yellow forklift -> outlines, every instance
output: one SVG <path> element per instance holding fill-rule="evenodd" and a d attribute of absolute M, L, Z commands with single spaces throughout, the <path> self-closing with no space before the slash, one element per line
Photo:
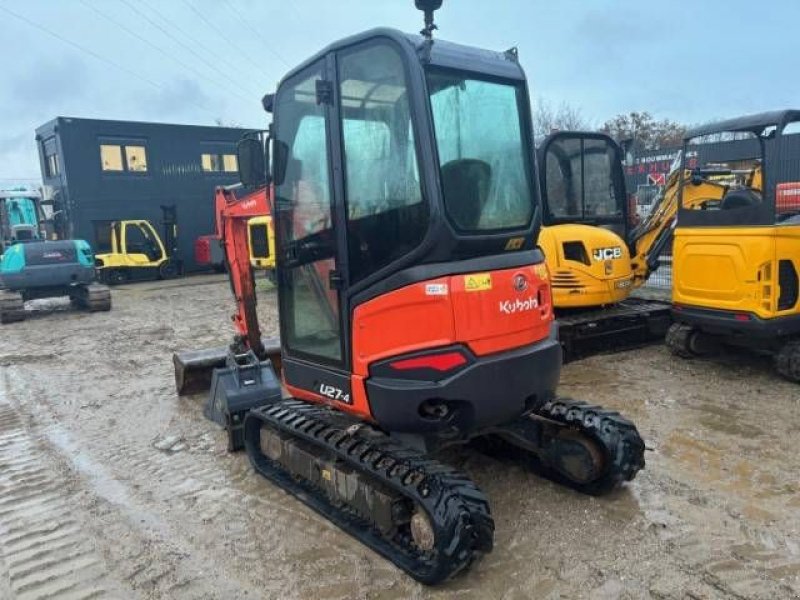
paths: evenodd
<path fill-rule="evenodd" d="M 114 222 L 110 225 L 110 252 L 96 255 L 95 262 L 101 282 L 113 285 L 134 281 L 175 278 L 183 274 L 183 264 L 178 254 L 177 213 L 175 206 L 161 206 L 162 212 L 163 239 L 148 220 L 126 220 Z"/>
<path fill-rule="evenodd" d="M 722 344 L 741 346 L 773 354 L 777 372 L 791 381 L 800 382 L 800 304 L 798 300 L 800 261 L 800 134 L 800 110 L 785 110 L 743 117 L 700 127 L 687 133 L 682 154 L 681 202 L 674 242 L 673 307 L 674 324 L 667 334 L 667 344 L 674 353 L 686 357 L 713 353 Z M 718 192 L 709 194 L 706 202 L 688 204 L 694 189 L 700 187 L 719 188 Z M 730 183 L 722 184 L 712 176 L 726 174 Z M 687 168 L 687 157 L 696 162 L 695 168 Z"/>

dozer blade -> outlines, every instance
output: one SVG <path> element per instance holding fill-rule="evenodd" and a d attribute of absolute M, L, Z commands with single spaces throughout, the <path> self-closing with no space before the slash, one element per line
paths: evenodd
<path fill-rule="evenodd" d="M 175 382 L 178 395 L 190 395 L 208 391 L 211 387 L 213 369 L 224 368 L 231 348 L 224 346 L 206 349 L 184 351 L 173 354 L 173 361 L 175 373 Z M 269 337 L 262 340 L 262 352 L 258 354 L 264 359 L 269 359 L 276 374 L 280 377 L 281 367 L 281 356 L 280 339 L 276 337 Z"/>
<path fill-rule="evenodd" d="M 225 366 L 229 350 L 226 346 L 180 352 L 173 354 L 173 361 L 175 373 L 175 382 L 178 395 L 187 395 L 205 392 L 210 389 L 213 370 Z"/>

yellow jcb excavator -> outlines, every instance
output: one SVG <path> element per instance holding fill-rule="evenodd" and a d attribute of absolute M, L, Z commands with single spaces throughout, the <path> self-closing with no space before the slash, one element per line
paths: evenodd
<path fill-rule="evenodd" d="M 622 168 L 622 149 L 611 137 L 598 132 L 559 132 L 548 137 L 539 148 L 540 178 L 543 200 L 543 227 L 539 238 L 551 275 L 554 305 L 559 319 L 561 340 L 568 356 L 575 356 L 594 346 L 589 342 L 626 334 L 636 339 L 664 335 L 670 323 L 669 302 L 631 298 L 632 292 L 642 286 L 659 266 L 659 257 L 670 243 L 678 209 L 679 171 L 675 165 L 662 193 L 645 219 L 633 228 Z M 703 179 L 684 192 L 684 202 L 689 206 L 708 197 L 722 197 L 724 185 Z"/>

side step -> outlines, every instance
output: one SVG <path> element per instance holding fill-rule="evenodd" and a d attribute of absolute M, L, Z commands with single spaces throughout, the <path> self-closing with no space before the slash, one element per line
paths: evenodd
<path fill-rule="evenodd" d="M 616 305 L 592 310 L 559 311 L 557 315 L 559 326 L 559 335 L 564 352 L 565 362 L 594 353 L 612 351 L 663 339 L 671 323 L 671 305 L 666 302 L 630 298 Z"/>

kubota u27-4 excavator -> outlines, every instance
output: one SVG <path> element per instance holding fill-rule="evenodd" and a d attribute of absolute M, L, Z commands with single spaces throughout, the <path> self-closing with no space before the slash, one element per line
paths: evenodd
<path fill-rule="evenodd" d="M 271 130 L 283 396 L 269 385 L 250 411 L 241 411 L 239 391 L 257 388 L 256 379 L 240 379 L 235 408 L 223 395 L 212 406 L 232 435 L 241 436 L 255 470 L 424 583 L 434 584 L 456 574 L 492 548 L 494 526 L 487 498 L 466 475 L 434 458 L 439 448 L 480 437 L 506 447 L 514 456 L 552 478 L 587 493 L 602 493 L 633 477 L 644 465 L 644 445 L 634 425 L 612 410 L 556 397 L 562 357 L 553 312 L 548 272 L 536 243 L 541 219 L 527 84 L 515 50 L 492 52 L 432 39 L 434 11 L 442 0 L 416 0 L 427 19 L 421 36 L 380 28 L 334 43 L 289 73 L 264 103 L 274 113 Z M 240 144 L 241 181 L 254 187 L 263 185 L 263 146 L 253 139 Z M 249 261 L 240 259 L 231 267 L 249 269 Z"/>

